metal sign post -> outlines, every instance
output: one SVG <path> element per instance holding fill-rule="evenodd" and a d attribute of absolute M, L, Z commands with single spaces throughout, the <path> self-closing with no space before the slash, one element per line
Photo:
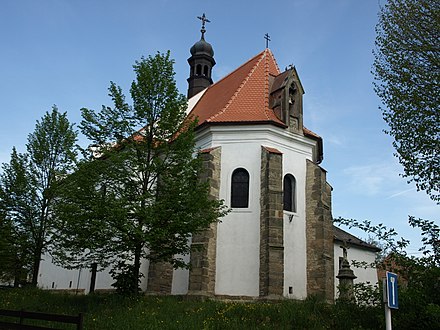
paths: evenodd
<path fill-rule="evenodd" d="M 398 309 L 398 299 L 397 278 L 397 274 L 389 272 L 386 272 L 387 279 L 387 283 L 388 307 L 392 309 Z"/>
<path fill-rule="evenodd" d="M 383 279 L 383 298 L 384 302 L 385 314 L 386 330 L 392 330 L 391 313 L 391 309 L 398 309 L 398 295 L 397 274 L 386 271 L 386 278 Z"/>

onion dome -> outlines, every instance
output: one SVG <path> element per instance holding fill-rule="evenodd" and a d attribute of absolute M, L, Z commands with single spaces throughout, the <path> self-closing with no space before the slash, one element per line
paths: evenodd
<path fill-rule="evenodd" d="M 212 47 L 210 43 L 206 42 L 204 38 L 204 32 L 202 29 L 202 35 L 201 39 L 194 44 L 190 49 L 190 53 L 194 56 L 195 55 L 204 54 L 209 56 L 212 57 L 214 56 L 214 52 Z"/>
<path fill-rule="evenodd" d="M 213 84 L 212 76 L 212 69 L 215 64 L 213 47 L 205 40 L 204 35 L 206 31 L 205 27 L 205 23 L 210 21 L 206 17 L 204 13 L 203 16 L 196 17 L 202 21 L 201 38 L 190 49 L 191 56 L 188 60 L 190 67 L 190 75 L 188 79 L 188 91 L 187 96 L 190 98 L 201 91 Z"/>

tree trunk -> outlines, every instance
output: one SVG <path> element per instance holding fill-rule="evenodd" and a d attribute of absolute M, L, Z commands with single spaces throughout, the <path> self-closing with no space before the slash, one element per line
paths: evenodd
<path fill-rule="evenodd" d="M 42 248 L 41 247 L 37 247 L 34 253 L 34 257 L 32 271 L 32 276 L 31 285 L 34 287 L 36 287 L 38 282 L 38 278 L 40 265 L 42 250 Z"/>
<path fill-rule="evenodd" d="M 20 283 L 20 278 L 18 274 L 15 274 L 14 279 L 14 285 L 13 283 L 14 288 L 18 288 Z"/>
<path fill-rule="evenodd" d="M 13 283 L 14 288 L 18 288 L 22 279 L 22 275 L 23 271 L 22 270 L 21 261 L 22 259 L 16 257 L 15 259 L 14 276 L 14 285 Z"/>
<path fill-rule="evenodd" d="M 133 275 L 133 282 L 134 280 L 136 284 L 134 287 L 135 292 L 132 293 L 136 294 L 138 293 L 138 284 L 140 273 L 140 263 L 141 251 L 142 247 L 141 244 L 137 244 L 136 248 L 135 249 L 134 268 Z"/>
<path fill-rule="evenodd" d="M 91 269 L 92 274 L 91 275 L 91 281 L 90 286 L 89 293 L 93 293 L 95 290 L 96 279 L 97 267 L 97 263 L 93 263 Z"/>

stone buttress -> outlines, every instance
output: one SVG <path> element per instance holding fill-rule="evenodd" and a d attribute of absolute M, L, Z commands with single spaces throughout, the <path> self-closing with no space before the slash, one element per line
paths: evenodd
<path fill-rule="evenodd" d="M 259 286 L 259 296 L 270 298 L 281 297 L 283 294 L 284 270 L 283 220 L 283 203 L 282 180 L 282 154 L 278 150 L 270 148 L 262 147 L 261 152 L 261 196 L 260 203 L 261 207 L 260 222 L 260 263 Z"/>
<path fill-rule="evenodd" d="M 189 277 L 189 288 L 188 295 L 212 296 L 215 295 L 216 257 L 217 231 L 217 223 L 212 223 L 208 228 L 200 232 L 194 234 L 192 238 L 190 262 L 191 266 Z M 201 175 L 200 173 L 201 180 L 209 181 L 210 185 L 210 198 L 219 199 L 221 160 L 221 147 L 203 150 L 200 155 L 203 161 L 203 167 Z"/>
<path fill-rule="evenodd" d="M 334 297 L 334 284 L 333 239 L 333 226 L 331 210 L 331 187 L 326 181 L 326 172 L 319 166 L 311 161 L 307 160 L 306 189 L 306 235 L 307 257 L 307 295 L 318 295 L 323 297 L 328 301 L 333 301 Z"/>

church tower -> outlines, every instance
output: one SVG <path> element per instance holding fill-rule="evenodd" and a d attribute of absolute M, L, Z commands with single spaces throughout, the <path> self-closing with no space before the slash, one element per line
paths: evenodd
<path fill-rule="evenodd" d="M 214 53 L 212 45 L 205 41 L 204 35 L 206 31 L 205 27 L 205 23 L 210 21 L 206 17 L 204 13 L 201 17 L 197 17 L 202 21 L 201 39 L 192 46 L 190 50 L 191 56 L 188 60 L 190 67 L 190 77 L 187 79 L 188 83 L 188 90 L 187 97 L 190 98 L 204 89 L 213 84 L 213 81 L 211 77 L 212 73 L 212 67 L 216 64 L 214 58 L 213 59 Z"/>

